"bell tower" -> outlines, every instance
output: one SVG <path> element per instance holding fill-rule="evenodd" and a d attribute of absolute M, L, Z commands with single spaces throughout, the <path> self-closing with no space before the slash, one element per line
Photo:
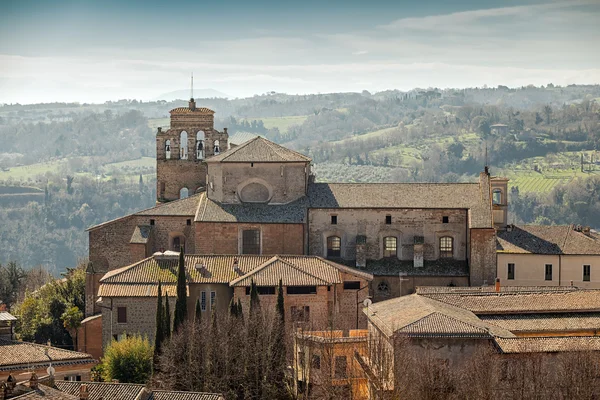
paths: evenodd
<path fill-rule="evenodd" d="M 228 136 L 226 127 L 222 133 L 214 129 L 214 111 L 204 107 L 197 107 L 193 95 L 193 75 L 191 96 L 187 107 L 180 107 L 170 110 L 170 129 L 164 131 L 159 127 L 156 135 L 157 189 L 157 202 L 166 202 L 186 197 L 195 193 L 205 190 L 207 169 L 204 160 L 227 149 L 228 145 Z"/>

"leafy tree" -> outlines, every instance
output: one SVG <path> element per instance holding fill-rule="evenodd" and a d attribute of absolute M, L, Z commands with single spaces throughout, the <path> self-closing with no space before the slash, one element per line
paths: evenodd
<path fill-rule="evenodd" d="M 548 126 L 550 123 L 550 118 L 553 112 L 552 108 L 550 105 L 546 105 L 543 107 L 543 111 L 546 116 L 546 122 Z"/>
<path fill-rule="evenodd" d="M 177 331 L 180 325 L 186 320 L 187 316 L 187 287 L 186 283 L 185 260 L 184 252 L 183 247 L 180 252 L 179 259 L 178 273 L 177 282 L 177 296 L 175 308 L 173 331 Z"/>
<path fill-rule="evenodd" d="M 10 260 L 5 267 L 0 264 L 0 301 L 7 305 L 9 307 L 16 302 L 19 291 L 27 274 L 25 272 L 16 262 Z"/>
<path fill-rule="evenodd" d="M 110 381 L 116 379 L 124 383 L 132 383 L 143 384 L 147 383 L 151 375 L 153 355 L 153 348 L 148 339 L 136 334 L 120 341 L 112 341 L 106 349 L 102 360 L 103 368 L 103 377 L 105 381 Z"/>
<path fill-rule="evenodd" d="M 72 338 L 74 343 L 77 341 L 77 331 L 80 326 L 84 316 L 83 312 L 76 306 L 69 306 L 61 316 L 63 323 L 64 328 L 68 331 Z"/>

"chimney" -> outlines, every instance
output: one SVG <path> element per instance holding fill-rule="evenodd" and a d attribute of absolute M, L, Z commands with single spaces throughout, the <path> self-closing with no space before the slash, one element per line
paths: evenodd
<path fill-rule="evenodd" d="M 223 128 L 223 132 L 224 134 L 228 134 L 228 128 Z"/>
<path fill-rule="evenodd" d="M 364 235 L 357 235 L 356 238 L 356 267 L 359 268 L 365 268 L 366 266 L 366 236 Z"/>
<path fill-rule="evenodd" d="M 584 226 L 582 229 L 582 234 L 583 232 L 586 236 L 590 236 L 590 232 L 591 230 L 590 226 Z"/>
<path fill-rule="evenodd" d="M 161 133 L 162 131 L 162 127 L 158 127 L 157 130 L 158 130 L 157 133 Z"/>
<path fill-rule="evenodd" d="M 416 268 L 422 268 L 424 265 L 424 236 L 414 236 L 413 259 L 413 266 Z"/>
<path fill-rule="evenodd" d="M 29 387 L 32 389 L 36 390 L 38 387 L 38 378 L 35 372 L 32 372 L 32 374 L 29 381 Z"/>
<path fill-rule="evenodd" d="M 574 286 L 574 282 L 572 279 L 570 282 L 570 287 L 573 287 Z"/>
<path fill-rule="evenodd" d="M 189 109 L 191 110 L 195 110 L 196 108 L 196 103 L 194 99 L 195 98 L 190 98 L 189 105 Z"/>
<path fill-rule="evenodd" d="M 87 400 L 89 397 L 89 392 L 87 384 L 82 384 L 79 389 L 79 396 L 80 400 Z"/>
<path fill-rule="evenodd" d="M 499 293 L 501 290 L 500 278 L 496 278 L 495 281 L 495 292 Z"/>

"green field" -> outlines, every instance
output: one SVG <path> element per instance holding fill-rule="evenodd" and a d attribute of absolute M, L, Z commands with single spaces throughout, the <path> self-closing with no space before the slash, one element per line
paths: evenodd
<path fill-rule="evenodd" d="M 249 118 L 244 119 L 250 122 L 253 120 L 262 120 L 264 125 L 266 129 L 277 128 L 282 133 L 286 133 L 291 126 L 296 125 L 301 125 L 309 116 L 287 116 L 283 117 L 269 117 L 261 118 L 263 117 Z"/>

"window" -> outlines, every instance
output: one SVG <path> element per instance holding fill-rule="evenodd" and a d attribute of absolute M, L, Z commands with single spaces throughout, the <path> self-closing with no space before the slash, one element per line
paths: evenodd
<path fill-rule="evenodd" d="M 188 135 L 186 131 L 182 131 L 180 135 L 180 159 L 188 159 Z"/>
<path fill-rule="evenodd" d="M 155 225 L 155 220 L 154 219 L 150 219 L 150 225 L 153 226 Z"/>
<path fill-rule="evenodd" d="M 341 255 L 341 238 L 337 236 L 332 236 L 327 238 L 327 257 L 340 257 Z"/>
<path fill-rule="evenodd" d="M 164 197 L 165 192 L 166 188 L 166 186 L 165 182 L 161 182 L 160 185 L 160 196 L 161 198 Z"/>
<path fill-rule="evenodd" d="M 170 159 L 171 157 L 171 142 L 170 140 L 166 140 L 165 143 L 165 157 L 166 159 Z"/>
<path fill-rule="evenodd" d="M 216 155 L 220 154 L 220 145 L 219 140 L 215 140 L 214 143 L 214 154 Z"/>
<path fill-rule="evenodd" d="M 210 303 L 211 311 L 215 311 L 216 301 L 216 292 L 212 291 L 210 293 Z"/>
<path fill-rule="evenodd" d="M 191 226 L 191 219 L 187 219 L 186 221 L 186 225 Z"/>
<path fill-rule="evenodd" d="M 181 188 L 180 191 L 179 198 L 182 199 L 187 198 L 189 193 L 188 189 L 184 187 L 185 188 Z"/>
<path fill-rule="evenodd" d="M 335 359 L 335 365 L 334 378 L 336 379 L 340 379 L 347 378 L 347 361 L 346 356 L 336 356 Z"/>
<path fill-rule="evenodd" d="M 545 280 L 547 281 L 551 281 L 552 279 L 552 264 L 546 264 L 545 267 Z"/>
<path fill-rule="evenodd" d="M 202 131 L 198 131 L 196 135 L 196 160 L 200 160 L 204 159 L 204 147 L 205 133 Z"/>
<path fill-rule="evenodd" d="M 440 250 L 440 258 L 452 258 L 453 256 L 453 238 L 451 237 L 445 236 L 447 237 L 441 237 L 440 240 L 440 244 L 439 248 Z"/>
<path fill-rule="evenodd" d="M 388 297 L 390 294 L 389 286 L 386 281 L 382 281 L 378 284 L 377 289 L 377 294 L 380 296 Z"/>
<path fill-rule="evenodd" d="M 510 280 L 514 280 L 515 278 L 515 264 L 513 263 L 508 263 L 507 270 L 508 270 L 507 279 Z"/>
<path fill-rule="evenodd" d="M 494 189 L 492 192 L 492 200 L 494 205 L 498 205 L 502 204 L 502 191 L 499 189 Z"/>
<path fill-rule="evenodd" d="M 588 281 L 589 283 L 591 276 L 591 266 L 589 265 L 583 265 L 583 281 Z"/>
<path fill-rule="evenodd" d="M 201 293 L 201 302 L 200 300 L 201 306 L 201 310 L 202 312 L 206 311 L 207 307 L 207 303 L 206 292 L 204 291 L 202 292 Z"/>
<path fill-rule="evenodd" d="M 316 286 L 289 286 L 286 288 L 288 296 L 289 295 L 294 294 L 316 294 L 317 290 Z"/>
<path fill-rule="evenodd" d="M 446 224 L 449 223 L 449 217 L 447 216 L 443 216 L 442 219 L 442 223 Z"/>
<path fill-rule="evenodd" d="M 310 307 L 308 306 L 292 306 L 291 309 L 291 314 L 292 322 L 309 322 L 310 316 Z"/>
<path fill-rule="evenodd" d="M 175 251 L 180 252 L 184 244 L 184 238 L 180 236 L 175 236 L 177 237 L 173 237 L 172 246 L 172 250 Z"/>
<path fill-rule="evenodd" d="M 386 215 L 386 219 L 385 223 L 388 225 L 390 225 L 392 222 L 392 216 L 390 215 Z"/>
<path fill-rule="evenodd" d="M 395 237 L 385 237 L 383 241 L 384 242 L 383 257 L 396 257 L 397 253 L 397 238 Z"/>
<path fill-rule="evenodd" d="M 360 281 L 345 281 L 344 284 L 344 290 L 359 290 L 360 288 Z"/>
<path fill-rule="evenodd" d="M 312 370 L 313 369 L 319 370 L 321 367 L 321 363 L 320 356 L 318 355 L 312 355 L 311 366 Z"/>
<path fill-rule="evenodd" d="M 337 223 L 337 215 L 331 215 L 331 223 L 332 225 L 336 225 Z"/>
<path fill-rule="evenodd" d="M 257 286 L 257 291 L 259 295 L 275 295 L 276 293 L 276 287 L 274 286 Z M 250 287 L 246 287 L 246 295 L 250 295 L 251 288 Z"/>
<path fill-rule="evenodd" d="M 127 323 L 127 308 L 125 307 L 117 307 L 117 323 Z"/>
<path fill-rule="evenodd" d="M 242 254 L 260 254 L 260 230 L 256 229 L 250 230 L 244 230 L 242 233 Z"/>

